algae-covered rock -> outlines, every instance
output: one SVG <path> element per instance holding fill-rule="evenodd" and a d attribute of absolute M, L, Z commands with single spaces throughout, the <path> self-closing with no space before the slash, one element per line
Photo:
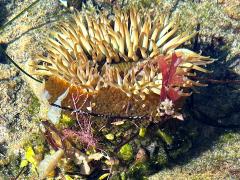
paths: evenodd
<path fill-rule="evenodd" d="M 219 2 L 223 7 L 226 14 L 231 18 L 232 18 L 236 20 L 240 20 L 240 3 L 239 1 L 231 0 L 220 0 Z"/>
<path fill-rule="evenodd" d="M 149 173 L 150 169 L 150 167 L 148 163 L 137 163 L 135 164 L 131 167 L 130 168 L 127 174 L 128 174 L 129 178 L 132 179 L 130 178 L 134 178 L 138 177 L 138 179 L 147 179 L 147 177 L 145 175 Z"/>
<path fill-rule="evenodd" d="M 180 147 L 173 150 L 169 151 L 168 155 L 172 158 L 175 159 L 179 156 L 181 156 L 189 151 L 192 146 L 192 142 L 190 140 L 186 139 L 181 139 L 183 140 L 179 140 L 182 142 L 179 142 L 178 146 Z"/>
<path fill-rule="evenodd" d="M 166 151 L 163 146 L 159 146 L 157 151 L 153 158 L 151 160 L 153 164 L 158 166 L 163 167 L 166 165 L 167 165 L 168 161 L 168 157 Z"/>
<path fill-rule="evenodd" d="M 185 157 L 187 160 L 184 164 L 183 162 L 176 166 L 170 169 L 165 169 L 154 175 L 149 178 L 152 179 L 159 179 L 161 176 L 161 179 L 172 179 L 173 177 L 177 177 L 180 179 L 238 179 L 239 175 L 238 171 L 239 167 L 239 151 L 236 149 L 239 149 L 239 140 L 240 136 L 238 132 L 234 132 L 228 131 L 230 132 L 226 132 L 219 137 L 219 139 L 212 142 L 212 147 L 207 149 L 203 147 L 198 147 L 201 149 L 205 149 L 201 155 L 196 155 L 189 158 L 185 155 Z M 207 144 L 206 141 L 201 145 Z"/>
<path fill-rule="evenodd" d="M 8 60 L 1 50 L 0 61 L 0 110 L 0 128 L 7 131 L 1 131 L 0 143 L 1 149 L 0 161 L 5 161 L 0 164 L 0 176 L 7 179 L 15 177 L 21 170 L 20 164 L 21 160 L 24 155 L 24 151 L 23 147 L 33 138 L 35 133 L 39 134 L 39 127 L 36 123 L 39 106 L 38 101 L 29 90 L 29 88 L 23 79 L 23 77 L 19 70 L 10 64 Z M 52 25 L 50 22 L 55 10 L 59 9 L 58 2 L 54 1 L 41 1 L 26 12 L 10 24 L 3 29 L 1 27 L 7 22 L 12 19 L 24 9 L 30 5 L 33 1 L 28 0 L 22 1 L 16 0 L 18 1 L 0 1 L 0 44 L 8 54 L 12 58 L 18 63 L 20 67 L 24 67 L 22 63 L 41 50 L 40 44 L 44 36 L 42 36 L 48 27 Z M 29 172 L 27 167 L 25 171 Z"/>

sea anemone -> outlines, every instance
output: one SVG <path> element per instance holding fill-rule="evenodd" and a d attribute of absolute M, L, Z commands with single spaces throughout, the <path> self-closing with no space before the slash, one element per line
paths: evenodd
<path fill-rule="evenodd" d="M 91 15 L 91 14 L 76 11 L 69 22 L 60 22 L 57 26 L 57 31 L 52 32 L 46 47 L 47 51 L 47 55 L 40 55 L 33 61 L 29 63 L 33 75 L 42 75 L 45 79 L 45 88 L 51 96 L 49 101 L 54 102 L 69 86 L 70 90 L 69 97 L 65 99 L 63 105 L 72 106 L 71 99 L 71 94 L 82 94 L 81 99 L 88 98 L 87 102 L 82 109 L 89 107 L 96 112 L 112 114 L 145 115 L 152 115 L 157 114 L 157 108 L 159 105 L 162 88 L 165 84 L 163 83 L 164 67 L 170 69 L 170 66 L 174 59 L 182 59 L 175 67 L 174 73 L 183 78 L 176 83 L 172 84 L 173 88 L 178 90 L 172 92 L 177 92 L 179 96 L 184 96 L 189 95 L 183 88 L 202 85 L 198 82 L 191 81 L 189 77 L 195 75 L 192 70 L 204 72 L 209 72 L 200 66 L 210 62 L 209 58 L 196 53 L 187 49 L 178 47 L 193 37 L 196 33 L 191 34 L 183 33 L 177 35 L 178 27 L 178 20 L 169 21 L 169 17 L 159 13 L 151 14 L 142 10 L 138 11 L 133 8 L 126 11 L 120 11 L 116 10 L 113 17 L 108 16 L 104 13 Z M 165 66 L 160 62 L 165 60 Z"/>

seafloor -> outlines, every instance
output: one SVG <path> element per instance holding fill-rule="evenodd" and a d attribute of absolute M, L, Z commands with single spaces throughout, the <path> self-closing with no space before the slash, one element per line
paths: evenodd
<path fill-rule="evenodd" d="M 173 17 L 180 14 L 180 30 L 190 32 L 197 29 L 199 33 L 191 44 L 185 45 L 192 49 L 217 60 L 208 67 L 213 73 L 202 76 L 207 79 L 221 80 L 219 82 L 211 81 L 207 87 L 198 88 L 199 93 L 193 93 L 184 106 L 184 111 L 187 117 L 184 122 L 180 124 L 175 135 L 179 135 L 180 142 L 182 137 L 184 142 L 179 143 L 181 148 L 177 151 L 169 150 L 163 166 L 157 173 L 150 175 L 149 179 L 240 179 L 240 104 L 240 87 L 239 83 L 240 77 L 240 1 L 236 0 L 161 0 L 103 1 L 89 1 L 85 8 L 98 8 L 111 10 L 112 6 L 142 6 L 146 8 L 158 7 L 159 11 L 171 12 Z M 20 170 L 20 162 L 23 155 L 22 145 L 29 141 L 39 129 L 36 125 L 39 104 L 24 80 L 23 75 L 7 59 L 0 51 L 0 179 L 7 179 L 16 177 Z M 25 62 L 44 50 L 44 42 L 50 29 L 54 26 L 56 21 L 68 15 L 65 9 L 57 0 L 41 0 L 5 28 L 0 28 L 0 45 L 19 65 L 23 66 Z M 0 0 L 0 27 L 10 20 L 34 1 L 31 0 Z M 72 1 L 73 5 L 81 1 Z"/>

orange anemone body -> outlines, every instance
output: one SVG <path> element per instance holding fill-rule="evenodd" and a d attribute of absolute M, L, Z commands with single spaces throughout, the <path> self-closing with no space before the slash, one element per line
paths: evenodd
<path fill-rule="evenodd" d="M 68 87 L 69 88 L 69 92 L 66 98 L 62 102 L 62 107 L 69 107 L 74 109 L 73 100 L 73 96 L 76 97 L 78 96 L 79 100 L 76 107 L 81 107 L 81 110 L 88 111 L 90 107 L 93 113 L 94 112 L 98 114 L 112 115 L 141 116 L 145 115 L 148 116 L 152 116 L 156 115 L 157 111 L 157 107 L 160 101 L 159 96 L 153 93 L 146 96 L 145 100 L 141 99 L 137 96 L 128 97 L 125 93 L 118 89 L 114 87 L 107 87 L 102 89 L 95 93 L 88 93 L 84 92 L 81 88 L 70 84 L 64 80 L 59 78 L 55 76 L 51 76 L 45 83 L 45 88 L 51 96 L 49 100 L 50 103 L 54 103 L 60 95 L 64 93 Z"/>

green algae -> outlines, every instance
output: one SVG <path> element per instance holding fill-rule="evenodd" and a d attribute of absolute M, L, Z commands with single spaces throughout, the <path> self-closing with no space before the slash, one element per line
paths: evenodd
<path fill-rule="evenodd" d="M 40 103 L 37 97 L 33 95 L 32 94 L 30 105 L 28 107 L 28 111 L 31 115 L 35 116 L 39 113 L 40 109 Z"/>
<path fill-rule="evenodd" d="M 164 145 L 160 146 L 159 147 L 158 151 L 151 160 L 152 162 L 152 164 L 162 167 L 163 167 L 168 164 L 169 160 L 168 162 L 168 157 L 166 151 L 163 146 Z"/>
<path fill-rule="evenodd" d="M 121 158 L 126 161 L 131 161 L 129 160 L 133 159 L 133 149 L 131 145 L 130 144 L 126 144 L 122 146 L 119 152 L 119 154 L 120 158 Z"/>
<path fill-rule="evenodd" d="M 60 119 L 59 126 L 62 127 L 70 127 L 74 125 L 76 121 L 67 115 L 63 114 L 62 114 Z"/>
<path fill-rule="evenodd" d="M 140 128 L 139 133 L 140 138 L 141 137 L 145 137 L 146 133 L 147 133 L 147 129 L 145 128 Z"/>
<path fill-rule="evenodd" d="M 163 131 L 159 129 L 157 132 L 157 133 L 167 145 L 171 145 L 173 143 L 173 139 L 170 135 Z"/>
<path fill-rule="evenodd" d="M 146 175 L 149 174 L 150 168 L 150 164 L 148 163 L 137 163 L 135 164 L 129 168 L 129 170 L 127 174 L 129 178 L 134 178 L 138 177 L 137 178 L 142 180 L 147 179 Z"/>

